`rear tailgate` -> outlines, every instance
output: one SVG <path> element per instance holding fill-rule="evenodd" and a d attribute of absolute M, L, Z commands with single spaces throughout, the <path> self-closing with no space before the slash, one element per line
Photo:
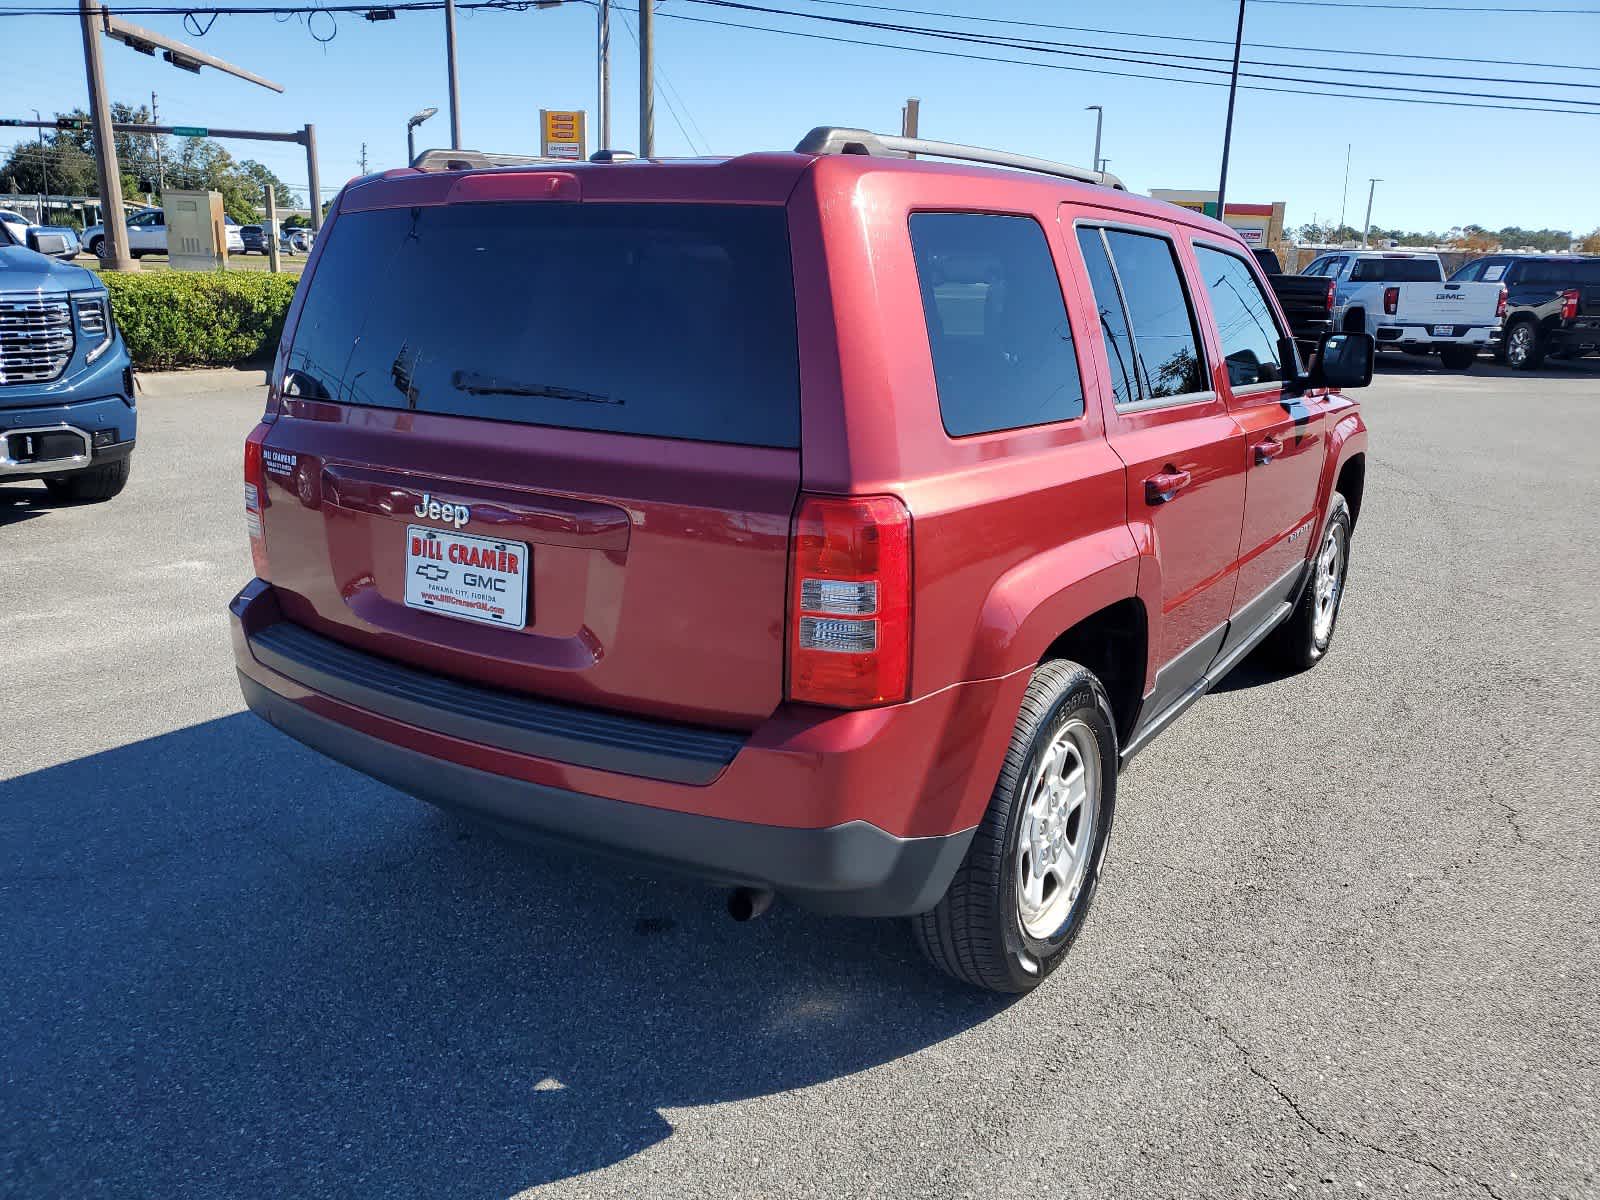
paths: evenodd
<path fill-rule="evenodd" d="M 287 358 L 280 413 L 265 441 L 267 571 L 286 617 L 332 639 L 443 675 L 600 707 L 737 728 L 754 726 L 781 702 L 789 522 L 799 485 L 799 399 L 793 287 L 784 208 L 774 205 L 581 203 L 565 199 L 377 208 L 341 213 L 329 227 Z"/>
<path fill-rule="evenodd" d="M 1400 290 L 1397 314 L 1384 318 L 1386 322 L 1403 324 L 1487 326 L 1496 324 L 1496 314 L 1501 284 L 1480 282 L 1404 283 L 1396 285 Z"/>

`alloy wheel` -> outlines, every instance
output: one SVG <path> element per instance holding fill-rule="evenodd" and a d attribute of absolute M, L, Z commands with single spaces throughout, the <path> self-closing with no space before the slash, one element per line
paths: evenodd
<path fill-rule="evenodd" d="M 1091 728 L 1076 718 L 1060 728 L 1040 757 L 1029 779 L 1017 843 L 1015 870 L 1019 919 L 1025 934 L 1044 941 L 1059 931 L 1088 877 L 1094 842 L 1101 769 L 1098 744 Z"/>

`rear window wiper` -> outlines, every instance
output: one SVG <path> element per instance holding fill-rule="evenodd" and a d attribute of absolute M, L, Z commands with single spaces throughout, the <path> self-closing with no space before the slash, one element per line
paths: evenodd
<path fill-rule="evenodd" d="M 605 395 L 557 385 L 508 380 L 475 372 L 459 371 L 452 372 L 451 381 L 454 388 L 470 395 L 498 395 L 556 399 L 601 404 L 622 405 L 624 401 Z"/>

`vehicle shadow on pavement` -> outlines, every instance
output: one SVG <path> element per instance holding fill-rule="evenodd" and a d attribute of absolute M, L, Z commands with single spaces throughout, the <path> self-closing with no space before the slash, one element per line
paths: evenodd
<path fill-rule="evenodd" d="M 915 1052 L 993 1016 L 1006 1002 L 954 986 L 922 964 L 898 923 L 819 918 L 782 906 L 750 926 L 731 923 L 716 890 L 633 877 L 608 864 L 504 841 L 314 756 L 243 713 L 0 782 L 0 962 L 7 964 L 0 1002 L 8 1117 L 0 1131 L 0 1173 L 12 1194 L 496 1196 L 605 1167 L 672 1136 L 672 1111 L 815 1085 Z"/>
<path fill-rule="evenodd" d="M 52 502 L 43 487 L 38 485 L 14 485 L 0 488 L 0 527 L 42 516 L 52 509 L 59 506 Z"/>

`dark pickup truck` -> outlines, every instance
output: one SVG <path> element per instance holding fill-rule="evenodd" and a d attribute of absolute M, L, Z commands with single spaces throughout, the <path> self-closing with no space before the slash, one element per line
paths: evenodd
<path fill-rule="evenodd" d="M 1600 257 L 1567 255 L 1499 255 L 1481 258 L 1455 272 L 1450 281 L 1501 283 L 1504 293 L 1502 298 L 1503 332 L 1494 353 L 1516 371 L 1539 368 L 1547 355 L 1558 360 L 1600 354 Z"/>
<path fill-rule="evenodd" d="M 1301 342 L 1303 352 L 1313 348 L 1323 336 L 1333 331 L 1334 283 L 1332 279 L 1321 276 L 1285 275 L 1276 253 L 1269 249 L 1253 249 L 1253 253 L 1288 320 L 1294 337 Z"/>

